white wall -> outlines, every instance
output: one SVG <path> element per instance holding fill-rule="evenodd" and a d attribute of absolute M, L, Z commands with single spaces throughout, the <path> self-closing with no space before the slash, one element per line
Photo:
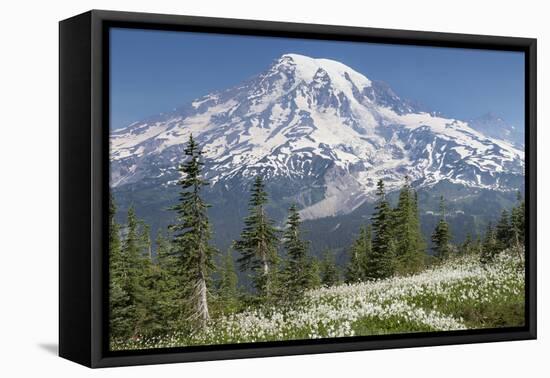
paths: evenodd
<path fill-rule="evenodd" d="M 550 270 L 549 259 L 545 256 L 549 246 L 547 236 L 549 221 L 539 216 L 539 341 L 347 353 L 113 369 L 92 371 L 56 357 L 52 351 L 57 343 L 57 198 L 58 192 L 57 177 L 57 107 L 58 21 L 92 8 L 331 24 L 533 37 L 539 38 L 539 167 L 539 189 L 548 188 L 550 183 L 546 164 L 550 164 L 550 153 L 545 145 L 550 140 L 545 111 L 549 84 L 546 69 L 550 47 L 550 31 L 543 1 L 491 1 L 355 0 L 313 1 L 283 0 L 261 1 L 229 0 L 163 1 L 123 0 L 41 1 L 8 0 L 1 3 L 0 88 L 2 99 L 0 109 L 1 219 L 0 288 L 0 375 L 7 377 L 41 375 L 65 377 L 92 376 L 188 376 L 288 377 L 300 375 L 319 377 L 367 376 L 475 377 L 484 375 L 494 377 L 544 376 L 542 370 L 549 371 L 549 332 L 544 318 L 548 316 L 548 289 Z M 539 214 L 550 212 L 548 199 L 539 198 Z"/>

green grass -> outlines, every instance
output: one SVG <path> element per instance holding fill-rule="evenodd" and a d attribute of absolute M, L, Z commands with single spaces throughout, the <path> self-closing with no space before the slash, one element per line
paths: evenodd
<path fill-rule="evenodd" d="M 415 275 L 362 283 L 315 289 L 308 292 L 301 301 L 268 307 L 250 308 L 234 314 L 223 315 L 213 319 L 206 329 L 192 333 L 179 331 L 155 338 L 144 337 L 130 340 L 112 340 L 112 349 L 119 350 L 183 346 L 307 339 L 390 334 L 522 326 L 524 322 L 524 266 L 516 254 L 504 252 L 491 264 L 481 265 L 477 256 L 468 256 L 454 259 Z"/>

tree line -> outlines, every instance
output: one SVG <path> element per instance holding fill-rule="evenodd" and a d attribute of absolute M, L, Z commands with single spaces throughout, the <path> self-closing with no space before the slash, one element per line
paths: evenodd
<path fill-rule="evenodd" d="M 201 175 L 203 166 L 201 149 L 191 135 L 184 151 L 186 158 L 179 168 L 182 177 L 177 183 L 180 188 L 178 202 L 169 209 L 175 214 L 173 223 L 165 230 L 159 231 L 155 241 L 150 240 L 150 227 L 137 217 L 133 206 L 128 211 L 126 223 L 122 225 L 115 222 L 116 204 L 111 197 L 109 213 L 109 284 L 110 336 L 115 339 L 127 339 L 144 335 L 160 335 L 173 330 L 190 333 L 206 326 L 212 317 L 236 312 L 251 306 L 268 305 L 297 300 L 310 288 L 335 285 L 344 282 L 351 283 L 416 273 L 435 261 L 440 261 L 458 253 L 478 253 L 482 263 L 490 262 L 501 250 L 524 244 L 524 202 L 519 197 L 517 206 L 509 213 L 504 210 L 496 227 L 489 225 L 484 235 L 474 240 L 470 235 L 460 246 L 453 245 L 450 227 L 446 220 L 444 198 L 440 202 L 439 220 L 432 235 L 432 255 L 426 253 L 427 245 L 421 233 L 418 197 L 407 178 L 399 193 L 397 205 L 393 208 L 387 200 L 383 180 L 378 181 L 376 194 L 377 202 L 369 224 L 360 227 L 357 237 L 348 250 L 350 260 L 342 273 L 331 250 L 326 250 L 320 259 L 311 255 L 308 242 L 304 238 L 300 216 L 296 204 L 290 205 L 284 230 L 278 229 L 266 210 L 268 195 L 261 175 L 255 178 L 251 187 L 248 211 L 241 234 L 228 251 L 222 253 L 210 244 L 212 230 L 207 213 L 209 206 L 201 195 L 208 182 Z M 249 291 L 240 288 L 235 260 L 240 271 L 246 274 L 253 286 Z M 153 243 L 157 252 L 153 256 Z"/>

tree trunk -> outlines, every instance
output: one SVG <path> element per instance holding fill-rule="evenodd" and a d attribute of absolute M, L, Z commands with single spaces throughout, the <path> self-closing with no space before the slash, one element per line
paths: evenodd
<path fill-rule="evenodd" d="M 518 254 L 520 261 L 523 261 L 522 255 L 521 253 L 522 249 L 520 244 L 519 239 L 517 232 L 515 232 L 516 249 Z"/>
<path fill-rule="evenodd" d="M 204 277 L 200 277 L 197 281 L 196 286 L 197 308 L 197 313 L 201 326 L 205 326 L 206 323 L 210 320 L 208 307 L 207 296 L 207 288 L 206 281 Z"/>

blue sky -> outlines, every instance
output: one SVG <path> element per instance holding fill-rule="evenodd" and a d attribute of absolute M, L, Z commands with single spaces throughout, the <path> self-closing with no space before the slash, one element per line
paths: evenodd
<path fill-rule="evenodd" d="M 523 126 L 524 114 L 524 53 L 510 52 L 341 42 L 262 37 L 238 36 L 129 29 L 111 29 L 111 128 L 116 129 L 149 116 L 170 110 L 207 93 L 232 86 L 265 70 L 276 58 L 285 53 L 297 53 L 319 58 L 335 59 L 362 73 L 370 79 L 385 81 L 399 95 L 419 102 L 450 117 L 467 120 L 491 111 L 517 126 Z"/>

